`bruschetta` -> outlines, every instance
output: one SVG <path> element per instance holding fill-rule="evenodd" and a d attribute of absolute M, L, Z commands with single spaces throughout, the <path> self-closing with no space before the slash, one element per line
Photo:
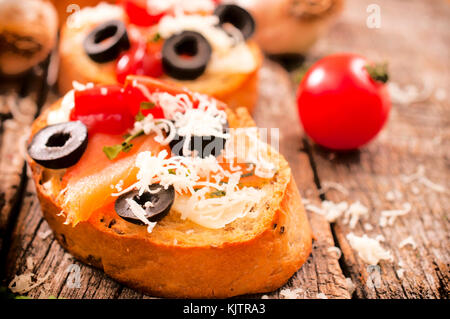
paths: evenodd
<path fill-rule="evenodd" d="M 181 85 L 197 92 L 205 93 L 225 102 L 232 108 L 242 106 L 252 110 L 256 102 L 258 89 L 258 72 L 262 64 L 263 56 L 258 46 L 251 40 L 255 27 L 254 19 L 246 10 L 236 5 L 228 4 L 216 5 L 214 0 L 172 1 L 150 1 L 127 0 L 118 5 L 102 3 L 94 7 L 85 7 L 71 16 L 71 23 L 67 23 L 62 27 L 59 47 L 60 59 L 59 88 L 63 94 L 72 89 L 72 82 L 110 84 L 123 83 L 127 75 L 132 74 L 150 76 Z"/>
<path fill-rule="evenodd" d="M 44 216 L 60 244 L 81 261 L 99 268 L 118 281 L 154 296 L 184 298 L 222 298 L 245 294 L 273 291 L 283 285 L 305 262 L 312 250 L 312 232 L 289 166 L 284 157 L 263 140 L 247 110 L 243 107 L 232 110 L 214 98 L 147 77 L 128 76 L 124 85 L 77 85 L 62 98 L 48 109 L 34 122 L 28 148 L 28 159 Z"/>

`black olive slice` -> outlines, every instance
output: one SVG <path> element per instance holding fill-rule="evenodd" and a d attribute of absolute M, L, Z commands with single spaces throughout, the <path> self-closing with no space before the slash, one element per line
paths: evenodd
<path fill-rule="evenodd" d="M 224 4 L 219 6 L 215 9 L 214 13 L 219 19 L 219 24 L 222 25 L 226 23 L 232 24 L 236 28 L 240 30 L 245 40 L 251 37 L 255 30 L 255 22 L 252 16 L 248 11 L 241 7 L 233 4 Z"/>
<path fill-rule="evenodd" d="M 110 20 L 99 25 L 88 34 L 83 43 L 85 51 L 90 58 L 96 62 L 103 63 L 111 61 L 116 59 L 122 51 L 130 49 L 130 45 L 125 24 L 119 20 Z"/>
<path fill-rule="evenodd" d="M 212 136 L 192 136 L 189 145 L 189 151 L 197 151 L 197 156 L 203 158 L 210 157 L 208 156 L 212 155 L 216 157 L 220 155 L 225 146 L 226 139 L 220 137 Z M 183 146 L 185 142 L 186 137 L 176 134 L 173 140 L 169 144 L 171 148 L 173 154 L 177 156 L 183 156 Z M 228 130 L 228 121 L 223 127 L 223 131 L 225 134 Z"/>
<path fill-rule="evenodd" d="M 88 131 L 86 126 L 80 121 L 72 121 L 48 126 L 42 129 L 35 134 L 28 148 L 28 153 L 31 158 L 39 164 L 47 168 L 56 169 L 60 169 L 70 167 L 77 163 L 83 154 L 87 146 L 88 140 Z"/>
<path fill-rule="evenodd" d="M 210 59 L 212 51 L 212 49 L 209 43 L 200 33 L 191 31 L 183 31 L 182 33 L 171 36 L 165 41 L 162 50 L 162 64 L 166 74 L 176 79 L 183 80 L 194 80 L 203 74 Z"/>
<path fill-rule="evenodd" d="M 155 222 L 160 220 L 168 214 L 172 206 L 175 196 L 174 187 L 171 185 L 166 189 L 162 186 L 158 184 L 149 185 L 150 192 L 144 192 L 140 197 L 138 189 L 126 193 L 119 196 L 115 203 L 115 210 L 120 217 L 132 223 L 140 225 L 144 225 L 144 223 L 133 213 L 131 208 L 126 199 L 131 199 L 140 205 L 145 211 L 145 217 L 151 222 Z"/>

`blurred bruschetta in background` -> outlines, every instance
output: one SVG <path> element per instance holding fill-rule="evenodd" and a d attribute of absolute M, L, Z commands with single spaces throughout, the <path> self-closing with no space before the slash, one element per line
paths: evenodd
<path fill-rule="evenodd" d="M 274 55 L 277 54 L 304 54 L 330 26 L 330 25 L 343 9 L 344 0 L 235 0 L 234 2 L 240 5 L 250 11 L 255 19 L 257 26 L 255 34 L 255 40 L 266 53 Z"/>
<path fill-rule="evenodd" d="M 34 0 L 0 0 L 0 73 L 6 75 L 14 75 L 22 73 L 45 59 L 56 43 L 58 19 L 54 8 L 48 1 Z"/>

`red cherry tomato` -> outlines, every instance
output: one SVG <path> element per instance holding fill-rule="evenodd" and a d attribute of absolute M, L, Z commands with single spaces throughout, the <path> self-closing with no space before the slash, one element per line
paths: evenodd
<path fill-rule="evenodd" d="M 300 119 L 305 131 L 312 140 L 321 145 L 334 150 L 346 150 L 355 149 L 367 143 L 377 135 L 387 120 L 391 105 L 387 89 L 383 82 L 374 80 L 365 67 L 372 64 L 362 56 L 351 54 L 335 54 L 321 59 L 308 70 L 299 86 L 297 93 L 297 101 Z"/>
<path fill-rule="evenodd" d="M 127 75 L 144 75 L 154 77 L 160 77 L 163 73 L 161 47 L 162 49 L 162 43 L 153 43 L 147 44 L 143 41 L 140 41 L 133 43 L 131 49 L 121 55 L 118 60 L 116 66 L 116 76 L 119 83 L 124 83 Z"/>
<path fill-rule="evenodd" d="M 155 15 L 150 14 L 147 10 L 146 0 L 122 0 L 121 3 L 123 7 L 129 18 L 130 23 L 138 26 L 147 27 L 157 24 L 161 18 L 165 15 L 165 12 L 159 13 Z"/>

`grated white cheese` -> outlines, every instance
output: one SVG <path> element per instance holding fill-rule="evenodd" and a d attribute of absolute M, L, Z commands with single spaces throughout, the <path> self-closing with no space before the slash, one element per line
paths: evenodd
<path fill-rule="evenodd" d="M 396 271 L 398 277 L 401 279 L 404 277 L 405 269 L 401 268 Z"/>
<path fill-rule="evenodd" d="M 409 236 L 403 240 L 399 243 L 399 248 L 402 248 L 406 246 L 407 245 L 411 245 L 413 249 L 417 248 L 417 244 L 416 243 L 412 237 L 413 236 Z"/>
<path fill-rule="evenodd" d="M 81 28 L 86 25 L 100 23 L 109 20 L 114 20 L 116 19 L 124 21 L 125 17 L 125 13 L 121 6 L 116 5 L 112 5 L 104 2 L 100 2 L 97 6 L 93 7 L 85 7 L 78 11 L 77 11 L 70 15 L 67 21 L 68 28 Z"/>
<path fill-rule="evenodd" d="M 150 222 L 145 216 L 145 211 L 137 202 L 130 198 L 127 198 L 126 200 L 133 214 L 141 221 L 146 225 L 147 225 L 147 229 L 148 233 L 152 232 L 157 223 L 155 222 Z"/>
<path fill-rule="evenodd" d="M 351 229 L 354 229 L 361 216 L 366 216 L 368 213 L 368 208 L 360 203 L 359 201 L 356 202 L 352 204 L 351 204 L 349 208 L 345 211 L 345 214 L 344 223 L 348 223 Z"/>
<path fill-rule="evenodd" d="M 347 277 L 345 278 L 346 282 L 347 288 L 351 297 L 352 293 L 353 294 L 356 288 L 356 286 L 353 282 L 351 278 Z"/>
<path fill-rule="evenodd" d="M 219 18 L 214 15 L 210 15 L 206 16 L 197 14 L 186 15 L 181 13 L 182 14 L 170 15 L 164 16 L 160 21 L 158 27 L 158 32 L 161 36 L 161 37 L 166 39 L 175 34 L 177 34 L 187 30 L 198 32 L 204 36 L 215 50 L 223 51 L 227 51 L 234 45 L 234 39 L 227 34 L 223 29 L 219 27 Z"/>
<path fill-rule="evenodd" d="M 328 297 L 323 293 L 318 293 L 317 295 L 317 299 L 328 299 Z"/>
<path fill-rule="evenodd" d="M 230 131 L 231 137 L 226 141 L 225 148 L 223 155 L 226 160 L 230 163 L 230 168 L 233 169 L 234 163 L 251 163 L 254 165 L 255 175 L 264 178 L 273 178 L 278 166 L 278 163 L 274 163 L 270 156 L 271 149 L 269 145 L 263 142 L 259 137 L 258 132 L 258 128 L 254 127 L 247 128 L 238 128 Z"/>
<path fill-rule="evenodd" d="M 423 84 L 423 89 L 421 90 L 416 86 L 411 84 L 406 86 L 402 88 L 399 84 L 391 81 L 388 84 L 388 90 L 393 103 L 405 105 L 425 101 L 430 97 L 433 91 L 434 83 L 429 75 L 424 77 Z"/>
<path fill-rule="evenodd" d="M 321 189 L 319 189 L 319 194 L 325 194 L 328 190 L 333 189 L 337 190 L 338 191 L 347 196 L 348 194 L 349 196 L 349 191 L 341 184 L 334 182 L 328 181 L 326 181 L 321 183 Z"/>
<path fill-rule="evenodd" d="M 223 227 L 238 218 L 246 216 L 252 209 L 265 195 L 264 191 L 251 187 L 238 188 L 241 173 L 237 172 L 232 174 L 222 169 L 214 155 L 204 159 L 197 157 L 185 157 L 177 156 L 168 158 L 168 151 L 164 150 L 154 157 L 149 151 L 139 153 L 136 160 L 136 166 L 139 170 L 137 174 L 137 182 L 121 192 L 113 195 L 117 196 L 133 189 L 139 189 L 139 195 L 149 190 L 148 185 L 158 183 L 167 189 L 168 185 L 173 185 L 177 193 L 173 206 L 176 211 L 180 212 L 183 219 L 187 218 L 202 226 L 215 229 Z M 201 176 L 208 175 L 213 172 L 218 174 L 221 170 L 229 179 L 227 184 L 222 184 L 218 181 L 200 181 Z M 208 198 L 205 196 L 214 189 L 226 192 L 225 196 Z M 195 192 L 194 187 L 204 186 Z"/>
<path fill-rule="evenodd" d="M 123 180 L 120 180 L 119 183 L 114 186 L 114 187 L 118 192 L 122 191 L 124 182 Z"/>
<path fill-rule="evenodd" d="M 34 261 L 32 257 L 30 256 L 26 258 L 26 265 L 28 270 L 32 271 L 34 267 Z"/>
<path fill-rule="evenodd" d="M 443 88 L 437 88 L 435 92 L 435 98 L 439 101 L 445 101 L 445 100 L 447 96 L 446 90 Z"/>
<path fill-rule="evenodd" d="M 147 134 L 154 132 L 158 133 L 154 140 L 161 143 L 168 144 L 174 138 L 176 134 L 185 138 L 182 148 L 182 153 L 185 157 L 191 155 L 190 146 L 191 136 L 211 136 L 225 139 L 229 139 L 229 134 L 223 132 L 223 127 L 227 119 L 225 111 L 217 109 L 217 101 L 201 94 L 194 94 L 194 98 L 198 101 L 198 105 L 195 109 L 193 103 L 187 94 L 181 94 L 173 95 L 163 92 L 150 93 L 146 87 L 134 81 L 133 86 L 137 88 L 152 102 L 160 106 L 166 119 L 153 119 L 150 113 L 143 121 L 137 121 L 134 128 L 130 134 L 134 134 L 142 130 Z M 162 130 L 170 133 L 164 140 Z M 174 121 L 173 125 L 170 120 Z"/>
<path fill-rule="evenodd" d="M 285 299 L 299 299 L 301 294 L 304 292 L 303 289 L 299 288 L 290 289 L 288 288 L 284 288 L 286 289 L 282 289 L 279 294 Z"/>
<path fill-rule="evenodd" d="M 324 216 L 328 222 L 335 222 L 348 208 L 348 203 L 344 201 L 343 201 L 339 203 L 335 203 L 331 201 L 326 200 L 322 202 L 321 207 L 318 207 L 312 204 L 308 204 L 305 206 L 307 210 L 317 213 Z"/>
<path fill-rule="evenodd" d="M 20 275 L 16 275 L 13 279 L 9 284 L 8 287 L 13 293 L 24 294 L 28 292 L 42 284 L 47 280 L 51 273 L 47 273 L 44 277 L 38 277 L 34 280 L 35 274 L 31 273 L 33 272 L 28 271 Z"/>
<path fill-rule="evenodd" d="M 153 114 L 148 114 L 144 119 L 140 121 L 136 121 L 133 128 L 130 132 L 131 135 L 134 135 L 141 131 L 148 135 L 152 133 L 156 133 L 154 140 L 162 145 L 168 145 L 172 139 L 173 140 L 176 135 L 176 131 L 174 126 L 172 122 L 168 120 L 164 119 L 154 119 Z M 163 131 L 169 134 L 165 138 Z"/>
<path fill-rule="evenodd" d="M 52 234 L 52 231 L 50 230 L 48 230 L 44 232 L 39 232 L 38 234 L 39 238 L 44 239 L 45 239 Z"/>
<path fill-rule="evenodd" d="M 442 185 L 437 184 L 429 180 L 425 175 L 425 167 L 422 165 L 420 165 L 415 173 L 411 175 L 403 175 L 402 178 L 403 182 L 406 184 L 416 181 L 422 184 L 428 188 L 437 192 L 446 193 L 448 193 L 448 190 Z M 416 193 L 415 189 L 413 192 Z M 417 186 L 416 189 L 418 191 Z"/>
<path fill-rule="evenodd" d="M 394 202 L 396 200 L 400 200 L 404 197 L 403 196 L 401 192 L 397 190 L 393 190 L 386 193 L 386 200 L 391 201 L 389 202 Z"/>
<path fill-rule="evenodd" d="M 381 211 L 381 215 L 379 224 L 382 228 L 383 227 L 387 225 L 392 226 L 398 216 L 402 216 L 408 214 L 411 210 L 412 207 L 410 203 L 404 203 L 403 205 L 403 209 L 393 210 L 385 210 Z"/>
<path fill-rule="evenodd" d="M 210 192 L 209 188 L 204 188 L 194 193 L 189 197 L 185 196 L 177 196 L 172 207 L 180 213 L 182 219 L 189 219 L 202 226 L 213 229 L 223 228 L 228 224 L 239 218 L 244 217 L 249 214 L 265 195 L 264 191 L 249 187 L 245 187 L 238 189 L 235 183 L 234 187 L 230 187 L 230 180 L 227 186 L 226 195 L 221 197 L 205 198 L 206 193 Z M 252 215 L 250 217 L 257 217 Z"/>
<path fill-rule="evenodd" d="M 350 244 L 353 249 L 358 252 L 359 257 L 367 264 L 376 265 L 381 260 L 386 260 L 393 261 L 393 257 L 391 253 L 381 247 L 380 243 L 380 239 L 373 239 L 364 234 L 362 237 L 357 236 L 350 232 L 346 237 Z"/>
<path fill-rule="evenodd" d="M 65 94 L 58 109 L 53 110 L 48 113 L 47 120 L 47 125 L 57 124 L 69 121 L 70 113 L 73 108 L 74 108 L 75 104 L 74 99 L 74 95 L 75 91 L 82 91 L 88 88 L 91 88 L 95 85 L 91 82 L 84 85 L 74 80 L 72 84 L 74 88 Z"/>

